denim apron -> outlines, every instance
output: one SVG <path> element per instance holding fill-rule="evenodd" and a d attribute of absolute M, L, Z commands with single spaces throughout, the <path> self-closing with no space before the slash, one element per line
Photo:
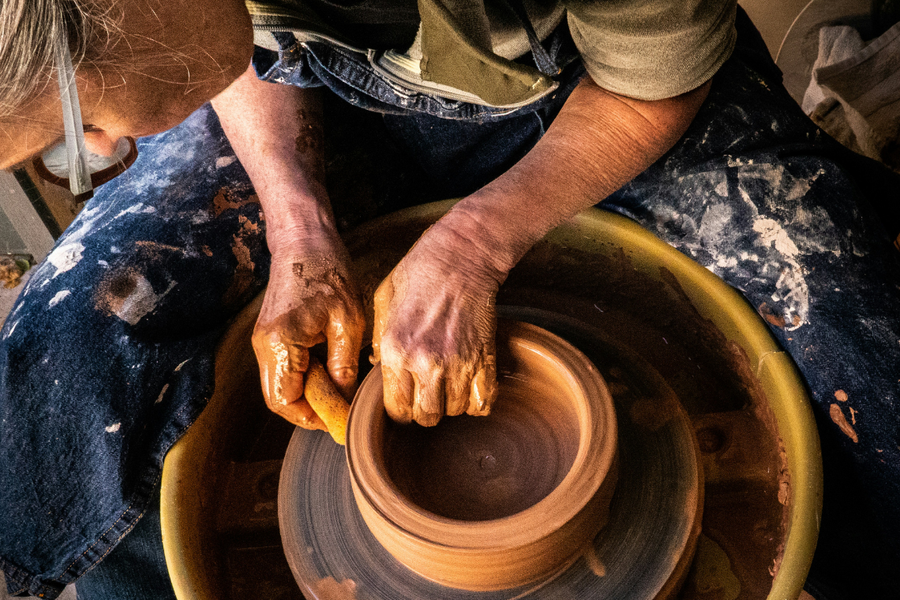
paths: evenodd
<path fill-rule="evenodd" d="M 228 320 L 266 286 L 269 260 L 259 204 L 211 109 L 206 105 L 173 130 L 139 141 L 140 157 L 127 173 L 99 189 L 25 287 L 0 333 L 0 560 L 10 590 L 52 598 L 108 555 L 149 509 L 165 454 L 202 411 L 212 392 L 214 347 Z M 826 598 L 853 597 L 862 580 L 879 587 L 874 597 L 897 597 L 896 561 L 900 534 L 900 449 L 898 445 L 900 357 L 900 265 L 892 242 L 900 228 L 897 211 L 898 178 L 873 163 L 848 153 L 813 126 L 781 86 L 779 73 L 750 21 L 739 11 L 737 49 L 715 77 L 708 100 L 681 141 L 648 170 L 602 203 L 601 207 L 627 215 L 737 288 L 770 324 L 771 331 L 794 358 L 809 387 L 823 445 L 826 490 L 821 539 L 808 586 Z M 351 105 L 382 113 L 381 125 L 407 154 L 426 186 L 412 189 L 399 204 L 469 193 L 509 168 L 538 140 L 584 72 L 579 61 L 568 62 L 572 45 L 563 25 L 543 47 L 562 72 L 552 78 L 552 90 L 522 107 L 503 107 L 443 97 L 401 86 L 372 65 L 371 55 L 323 40 L 302 40 L 292 30 L 275 33 L 276 49 L 258 49 L 254 61 L 261 78 L 292 85 L 325 86 Z M 832 419 L 835 404 L 853 424 L 851 436 Z M 119 588 L 119 598 L 148 598 Z M 335 206 L 339 223 L 355 221 Z M 385 178 L 403 179 L 401 164 Z"/>

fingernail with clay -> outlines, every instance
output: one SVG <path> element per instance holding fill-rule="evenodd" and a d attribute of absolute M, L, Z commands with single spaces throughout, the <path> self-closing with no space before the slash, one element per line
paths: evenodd
<path fill-rule="evenodd" d="M 476 416 L 485 416 L 490 414 L 491 407 L 496 397 L 497 391 L 495 382 L 489 380 L 486 370 L 482 370 L 478 372 L 473 380 L 470 394 L 468 414 Z"/>
<path fill-rule="evenodd" d="M 334 376 L 335 383 L 340 384 L 352 383 L 356 380 L 358 371 L 356 368 L 350 367 L 335 369 Z"/>
<path fill-rule="evenodd" d="M 425 427 L 432 427 L 436 425 L 440 422 L 442 415 L 438 413 L 426 412 L 418 412 L 417 410 L 416 420 L 419 424 Z"/>

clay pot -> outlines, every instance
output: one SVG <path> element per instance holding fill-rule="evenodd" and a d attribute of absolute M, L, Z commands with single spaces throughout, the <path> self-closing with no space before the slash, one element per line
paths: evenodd
<path fill-rule="evenodd" d="M 501 321 L 497 338 L 499 396 L 490 417 L 446 417 L 436 428 L 395 424 L 384 412 L 381 371 L 376 368 L 366 377 L 352 405 L 347 433 L 347 457 L 355 501 L 371 533 L 399 562 L 420 575 L 446 586 L 479 591 L 508 589 L 549 578 L 574 560 L 605 524 L 617 473 L 617 429 L 611 396 L 597 369 L 582 353 L 557 336 L 530 324 Z"/>

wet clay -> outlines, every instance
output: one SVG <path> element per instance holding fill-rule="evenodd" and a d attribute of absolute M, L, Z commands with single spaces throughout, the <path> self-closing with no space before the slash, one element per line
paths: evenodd
<path fill-rule="evenodd" d="M 558 381 L 559 374 L 550 369 L 501 373 L 496 409 L 487 417 L 462 416 L 442 420 L 435 428 L 399 425 L 390 420 L 387 425 L 385 439 L 386 468 L 391 481 L 416 505 L 439 516 L 466 521 L 480 521 L 510 516 L 537 504 L 558 486 L 571 468 L 579 446 L 578 417 L 567 398 L 560 397 L 566 383 Z"/>
<path fill-rule="evenodd" d="M 533 325 L 500 323 L 497 341 L 500 394 L 495 410 L 488 417 L 455 417 L 431 428 L 392 423 L 383 410 L 381 370 L 375 368 L 363 383 L 351 407 L 346 450 L 356 504 L 371 533 L 401 564 L 427 578 L 450 587 L 479 591 L 507 589 L 546 578 L 571 561 L 605 524 L 617 472 L 617 430 L 611 397 L 598 371 L 583 354 L 561 339 Z"/>

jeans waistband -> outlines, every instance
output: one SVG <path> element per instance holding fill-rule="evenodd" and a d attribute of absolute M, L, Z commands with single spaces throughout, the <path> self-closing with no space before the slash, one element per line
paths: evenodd
<path fill-rule="evenodd" d="M 327 87 L 350 104 L 380 113 L 398 115 L 422 113 L 445 119 L 486 122 L 541 109 L 552 102 L 555 94 L 551 92 L 525 105 L 513 107 L 494 107 L 417 90 L 401 83 L 373 64 L 373 54 L 355 50 L 329 41 L 299 41 L 290 31 L 272 34 L 279 46 L 278 54 L 258 47 L 253 63 L 262 80 L 304 87 Z M 583 75 L 583 67 L 565 21 L 543 43 L 548 56 L 563 69 L 553 79 L 562 86 Z M 534 59 L 529 55 L 520 60 L 527 63 Z"/>

